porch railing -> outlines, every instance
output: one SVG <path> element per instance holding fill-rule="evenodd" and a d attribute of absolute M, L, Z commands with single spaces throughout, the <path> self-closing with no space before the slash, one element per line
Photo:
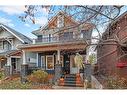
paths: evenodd
<path fill-rule="evenodd" d="M 79 40 L 83 40 L 83 37 L 72 35 L 68 36 L 57 36 L 51 37 L 47 37 L 40 39 L 35 39 L 34 38 L 33 43 L 46 43 L 59 42 L 70 42 L 71 40 L 71 42 Z"/>

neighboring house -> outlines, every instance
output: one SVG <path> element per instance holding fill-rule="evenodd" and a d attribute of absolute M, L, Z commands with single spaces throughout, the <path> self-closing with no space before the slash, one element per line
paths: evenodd
<path fill-rule="evenodd" d="M 127 78 L 126 73 L 127 75 L 127 44 L 126 46 L 127 40 L 127 12 L 124 13 L 120 16 L 113 22 L 112 22 L 103 34 L 102 38 L 103 42 L 101 41 L 99 43 L 97 47 L 97 59 L 98 59 L 97 61 L 99 73 L 99 75 L 103 75 L 101 76 L 105 77 L 117 75 L 121 77 Z M 112 40 L 113 39 L 117 40 L 121 43 L 119 44 Z M 104 42 L 105 41 L 108 40 L 110 41 Z M 123 43 L 124 45 L 124 46 L 122 45 Z"/>
<path fill-rule="evenodd" d="M 81 25 L 77 28 L 78 27 L 75 27 L 68 29 L 69 25 L 70 27 L 78 25 L 79 23 L 70 16 L 63 12 L 59 12 L 55 15 L 57 16 L 52 17 L 50 21 L 44 27 L 32 32 L 34 34 L 37 36 L 37 39 L 33 40 L 33 44 L 19 45 L 18 48 L 20 48 L 23 52 L 23 63 L 24 65 L 28 63 L 29 67 L 38 67 L 46 71 L 50 74 L 54 74 L 55 68 L 55 64 L 60 63 L 62 64 L 62 73 L 67 74 L 75 74 L 76 71 L 73 69 L 75 66 L 74 62 L 74 58 L 77 52 L 83 56 L 84 60 L 85 63 L 86 59 L 85 61 L 86 52 L 86 48 L 87 44 L 91 41 L 86 42 L 86 39 L 90 39 L 93 27 L 93 25 L 89 23 L 86 23 Z"/>
<path fill-rule="evenodd" d="M 22 34 L 5 25 L 0 23 L 0 69 L 4 69 L 5 66 L 10 66 L 10 74 L 12 74 L 16 72 L 20 72 L 21 68 L 21 61 L 22 63 L 21 57 L 22 53 L 20 49 L 19 51 L 16 47 L 21 44 L 28 44 L 32 42 L 31 39 L 30 39 Z"/>

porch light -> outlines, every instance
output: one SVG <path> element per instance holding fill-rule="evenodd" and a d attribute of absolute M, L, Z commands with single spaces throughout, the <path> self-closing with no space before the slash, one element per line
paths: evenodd
<path fill-rule="evenodd" d="M 119 63 L 117 63 L 117 68 L 122 68 L 127 67 L 127 63 L 121 62 Z"/>
<path fill-rule="evenodd" d="M 6 60 L 3 58 L 1 58 L 1 61 Z"/>

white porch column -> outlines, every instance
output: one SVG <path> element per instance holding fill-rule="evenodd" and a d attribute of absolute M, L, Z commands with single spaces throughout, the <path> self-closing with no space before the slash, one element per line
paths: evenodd
<path fill-rule="evenodd" d="M 59 63 L 57 64 L 60 64 L 60 50 L 57 50 L 57 54 L 58 58 L 57 60 Z"/>
<path fill-rule="evenodd" d="M 27 80 L 26 77 L 28 74 L 28 65 L 26 61 L 26 51 L 23 50 L 22 53 L 23 51 L 23 62 L 21 66 L 21 81 L 22 83 L 26 83 Z"/>
<path fill-rule="evenodd" d="M 27 64 L 26 61 L 26 53 L 23 49 L 23 64 L 22 62 L 23 65 Z"/>
<path fill-rule="evenodd" d="M 7 66 L 11 66 L 11 57 L 7 57 Z"/>

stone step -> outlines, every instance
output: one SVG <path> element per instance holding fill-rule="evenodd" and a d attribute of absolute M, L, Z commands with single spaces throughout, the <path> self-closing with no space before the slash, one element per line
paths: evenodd
<path fill-rule="evenodd" d="M 64 86 L 68 86 L 72 87 L 70 86 L 75 87 L 83 87 L 85 85 L 81 84 L 77 84 L 65 83 Z"/>
<path fill-rule="evenodd" d="M 63 80 L 68 81 L 76 81 L 76 78 L 66 78 Z"/>
<path fill-rule="evenodd" d="M 76 81 L 64 81 L 64 83 L 75 84 L 76 84 Z"/>

